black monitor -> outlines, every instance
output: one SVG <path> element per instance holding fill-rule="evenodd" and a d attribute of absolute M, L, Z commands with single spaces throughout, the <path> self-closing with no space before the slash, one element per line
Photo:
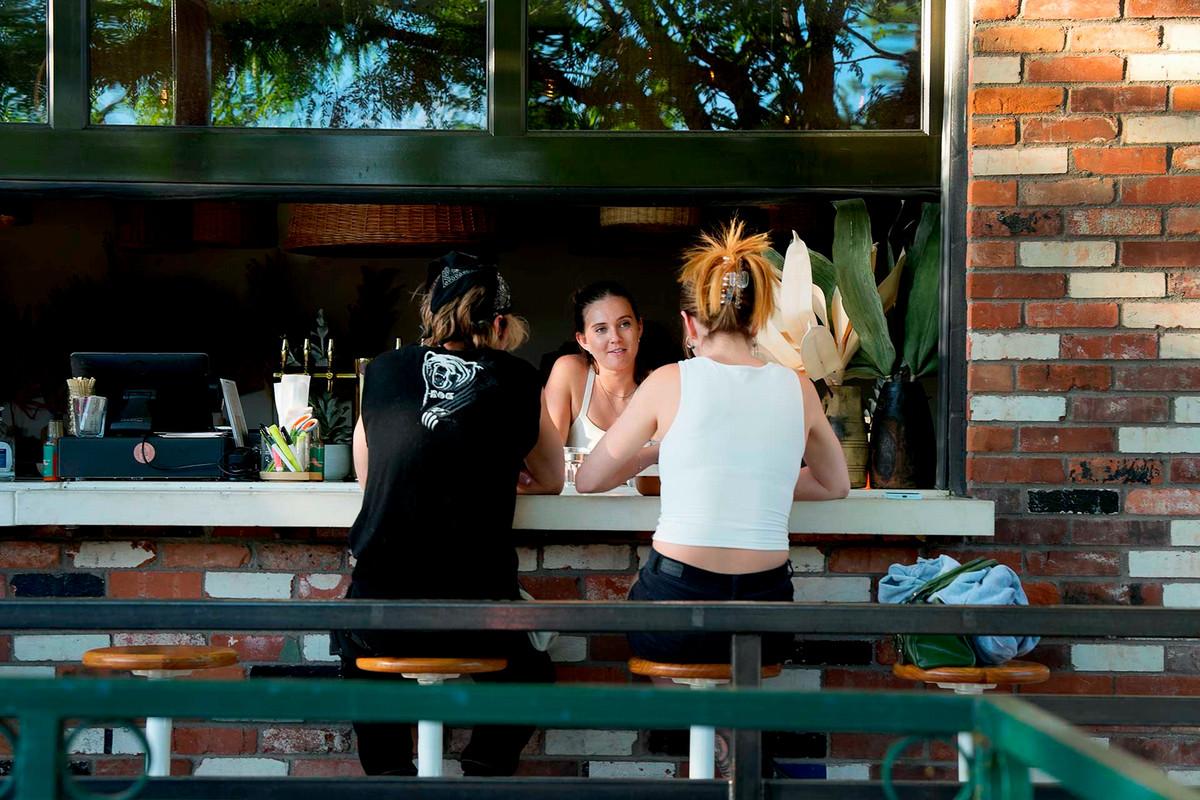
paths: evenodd
<path fill-rule="evenodd" d="M 79 352 L 70 355 L 71 376 L 95 378 L 94 394 L 108 398 L 106 433 L 113 435 L 142 435 L 154 432 L 206 432 L 212 430 L 215 393 L 210 383 L 208 355 L 201 353 L 125 353 Z"/>

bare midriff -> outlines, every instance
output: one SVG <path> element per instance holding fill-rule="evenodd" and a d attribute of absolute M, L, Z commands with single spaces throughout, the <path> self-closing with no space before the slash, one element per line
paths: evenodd
<path fill-rule="evenodd" d="M 766 571 L 780 566 L 788 561 L 789 552 L 785 550 L 753 550 L 734 548 L 687 545 L 656 541 L 653 544 L 654 549 L 664 556 L 707 571 L 724 574 L 743 574 Z"/>

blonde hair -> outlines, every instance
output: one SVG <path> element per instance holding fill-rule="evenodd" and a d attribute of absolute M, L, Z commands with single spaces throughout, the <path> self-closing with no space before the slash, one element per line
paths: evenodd
<path fill-rule="evenodd" d="M 494 315 L 484 315 L 486 319 L 477 319 L 480 315 L 475 308 L 485 299 L 486 291 L 484 287 L 476 286 L 454 300 L 445 304 L 435 313 L 431 311 L 431 297 L 428 293 L 421 296 L 420 314 L 424 330 L 422 344 L 437 346 L 452 342 L 467 344 L 474 348 L 487 348 L 510 351 L 515 350 L 529 338 L 529 324 L 524 318 L 512 314 Z M 500 316 L 503 322 L 498 332 L 492 323 L 496 316 Z"/>
<path fill-rule="evenodd" d="M 765 326 L 774 309 L 773 282 L 776 278 L 774 268 L 763 254 L 770 245 L 768 234 L 746 235 L 742 221 L 734 219 L 716 234 L 703 234 L 700 244 L 685 252 L 686 262 L 680 271 L 681 299 L 682 310 L 694 317 L 712 333 L 725 332 L 752 336 Z M 732 272 L 731 281 L 737 282 L 743 269 L 750 276 L 747 285 L 736 292 L 727 286 L 726 275 Z"/>

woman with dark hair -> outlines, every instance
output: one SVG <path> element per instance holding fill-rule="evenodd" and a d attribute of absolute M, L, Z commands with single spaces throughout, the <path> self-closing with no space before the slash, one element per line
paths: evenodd
<path fill-rule="evenodd" d="M 516 553 L 511 536 L 518 473 L 524 468 L 532 478 L 522 491 L 558 494 L 562 487 L 564 466 L 558 436 L 546 411 L 536 370 L 508 352 L 527 338 L 527 323 L 511 313 L 510 289 L 494 267 L 462 253 L 451 253 L 432 263 L 421 307 L 424 340 L 375 358 L 366 369 L 361 415 L 354 432 L 354 460 L 359 482 L 364 486 L 363 506 L 348 536 L 356 561 L 348 598 L 519 600 Z M 475 677 L 482 682 L 551 682 L 554 671 L 547 655 L 533 648 L 525 632 L 416 633 L 378 630 L 335 631 L 344 678 L 390 679 L 357 669 L 356 659 L 363 656 L 507 658 L 507 670 Z M 532 726 L 479 726 L 463 752 L 461 764 L 466 775 L 512 775 Z M 409 724 L 356 723 L 360 761 L 367 774 L 415 775 Z"/>
<path fill-rule="evenodd" d="M 632 294 L 618 283 L 603 280 L 576 291 L 573 297 L 575 340 L 582 353 L 562 356 L 556 360 L 546 386 L 546 401 L 549 413 L 563 445 L 590 451 L 625 409 L 644 375 L 640 373 L 638 354 L 643 328 L 642 321 Z"/>

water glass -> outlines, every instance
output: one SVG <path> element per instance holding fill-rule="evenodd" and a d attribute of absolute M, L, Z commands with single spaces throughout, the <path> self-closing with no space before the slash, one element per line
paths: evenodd
<path fill-rule="evenodd" d="M 71 398 L 71 417 L 73 421 L 76 437 L 95 438 L 103 437 L 105 432 L 106 410 L 107 400 L 104 396 L 93 395 L 89 396 Z"/>
<path fill-rule="evenodd" d="M 588 452 L 586 449 L 575 447 L 564 447 L 565 473 L 565 483 L 569 486 L 574 486 L 576 474 L 578 469 Z"/>

